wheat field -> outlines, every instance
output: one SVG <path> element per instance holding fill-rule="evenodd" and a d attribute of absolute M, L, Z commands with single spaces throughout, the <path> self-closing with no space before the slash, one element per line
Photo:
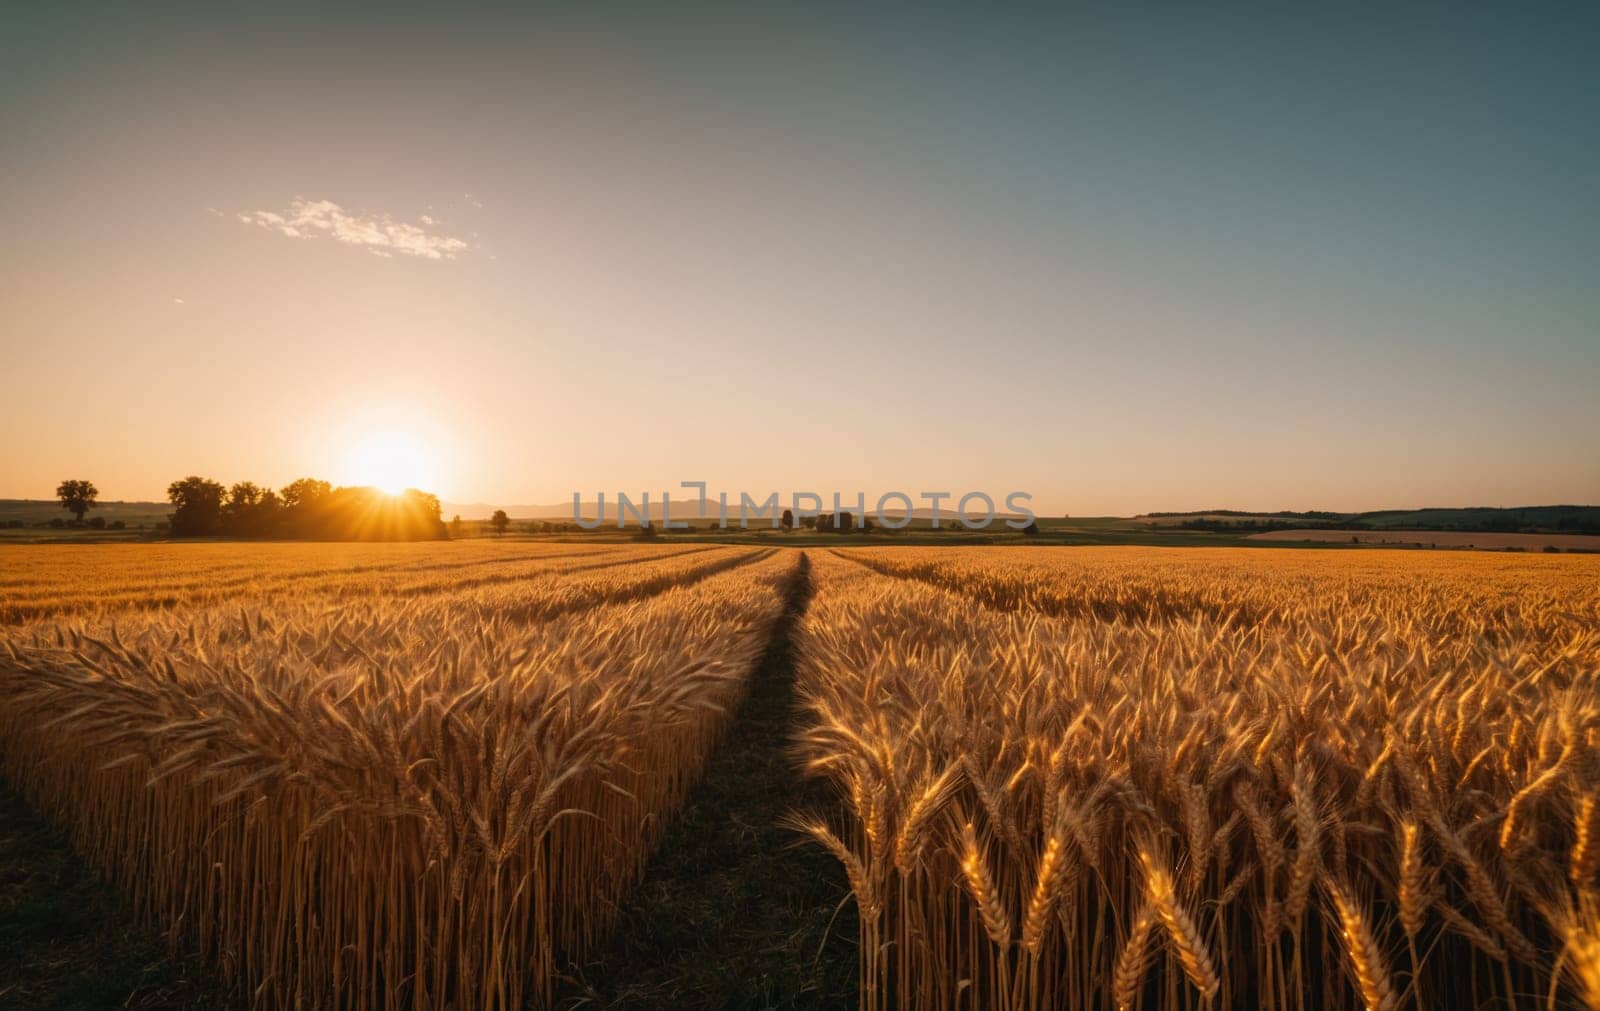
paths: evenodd
<path fill-rule="evenodd" d="M 1010 551 L 906 548 L 838 551 L 818 558 L 801 654 L 807 717 L 797 752 L 807 771 L 833 784 L 841 810 L 802 816 L 797 824 L 842 861 L 859 911 L 862 1008 L 1349 1008 L 1600 1007 L 1600 813 L 1600 566 L 1587 559 L 1435 553 L 1073 548 Z"/>
<path fill-rule="evenodd" d="M 0 630 L 0 759 L 8 780 L 69 833 L 74 845 L 154 922 L 197 939 L 203 953 L 259 1007 L 501 1008 L 548 1003 L 556 953 L 576 954 L 599 937 L 743 693 L 795 559 L 747 549 L 552 549 L 508 557 L 498 548 L 423 550 L 276 546 L 93 553 L 58 567 L 43 552 L 7 571 L 11 626 Z"/>
<path fill-rule="evenodd" d="M 217 544 L 10 548 L 0 578 L 0 771 L 149 922 L 198 949 L 243 1001 L 256 1007 L 499 1008 L 550 1006 L 563 965 L 600 946 L 738 708 L 798 580 L 811 600 L 797 631 L 791 748 L 793 775 L 826 782 L 832 804 L 793 812 L 794 839 L 837 857 L 857 910 L 860 1004 L 865 1009 L 1600 1008 L 1600 560 L 1585 557 L 1379 551 L 1105 548 L 851 548 L 800 552 L 743 546 L 475 542 L 426 545 Z"/>

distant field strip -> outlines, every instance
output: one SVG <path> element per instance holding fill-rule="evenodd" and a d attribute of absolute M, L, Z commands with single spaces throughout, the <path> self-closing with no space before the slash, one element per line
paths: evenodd
<path fill-rule="evenodd" d="M 127 605 L 147 596 L 185 602 L 185 594 L 231 593 L 289 585 L 358 580 L 368 575 L 511 566 L 557 559 L 586 551 L 565 545 L 513 552 L 485 550 L 481 543 L 440 545 L 398 544 L 393 545 L 268 543 L 252 545 L 191 544 L 60 546 L 13 546 L 0 556 L 7 566 L 0 587 L 5 605 L 20 610 L 58 609 L 54 613 Z M 608 553 L 603 549 L 586 549 L 595 556 Z"/>
<path fill-rule="evenodd" d="M 1262 541 L 1349 543 L 1479 548 L 1484 549 L 1513 549 L 1539 551 L 1549 547 L 1571 551 L 1600 552 L 1600 537 L 1592 534 L 1533 533 L 1474 531 L 1436 531 L 1386 527 L 1381 529 L 1360 531 L 1305 529 L 1279 530 L 1249 534 L 1247 539 Z"/>
<path fill-rule="evenodd" d="M 845 815 L 801 820 L 847 872 L 860 916 L 862 1008 L 1262 1008 L 1286 1011 L 1364 1007 L 1598 1006 L 1600 947 L 1600 560 L 1576 556 L 1229 550 L 888 548 L 819 553 L 799 646 L 808 716 L 800 747 L 808 771 L 832 784 Z"/>
<path fill-rule="evenodd" d="M 170 542 L 153 544 L 31 545 L 8 545 L 7 585 L 17 576 L 32 582 L 67 584 L 124 575 L 154 580 L 175 574 L 216 575 L 224 573 L 346 571 L 402 566 L 457 565 L 472 561 L 493 562 L 535 557 L 581 548 L 572 544 L 504 545 L 497 541 L 473 540 L 450 542 L 355 543 L 299 542 Z"/>
<path fill-rule="evenodd" d="M 795 556 L 725 549 L 677 552 L 632 546 L 613 549 L 605 568 L 537 574 L 531 581 L 359 598 L 276 588 L 214 606 L 84 613 L 0 629 L 0 770 L 156 923 L 196 938 L 207 957 L 257 1005 L 322 1007 L 509 1008 L 547 1002 L 557 956 L 580 956 L 602 933 L 747 688 L 747 678 L 781 612 Z M 389 565 L 365 576 L 388 579 Z"/>
<path fill-rule="evenodd" d="M 184 569 L 182 556 L 169 560 L 174 568 L 128 572 L 108 569 L 104 564 L 80 567 L 59 573 L 40 568 L 27 577 L 33 582 L 0 590 L 0 622 L 15 622 L 68 614 L 90 614 L 132 608 L 189 607 L 279 593 L 369 597 L 424 594 L 498 583 L 515 583 L 536 577 L 678 557 L 720 549 L 713 546 L 620 548 L 563 546 L 566 550 L 493 557 L 465 557 L 453 562 L 418 563 L 408 554 L 388 563 L 336 564 L 305 570 L 291 567 L 305 556 L 264 554 L 262 571 L 241 571 L 237 566 Z M 363 558 L 349 545 L 324 546 L 325 554 L 351 550 L 352 558 Z M 135 552 L 156 548 L 133 545 L 119 550 Z M 21 559 L 26 566 L 39 555 Z M 108 546 L 100 550 L 116 551 L 120 548 Z"/>
<path fill-rule="evenodd" d="M 1381 596 L 1385 607 L 1428 616 L 1459 631 L 1481 626 L 1490 635 L 1511 624 L 1530 636 L 1557 634 L 1573 623 L 1600 623 L 1600 597 L 1591 592 L 1596 565 L 1578 559 L 1542 556 L 1445 554 L 1414 557 L 1414 553 L 1381 551 L 1340 552 L 1222 548 L 1156 549 L 1132 546 L 1097 547 L 983 548 L 885 548 L 837 550 L 833 553 L 894 578 L 915 580 L 960 594 L 967 601 L 997 610 L 1030 612 L 1057 618 L 1136 622 L 1231 618 L 1234 622 L 1294 624 L 1334 619 Z"/>
<path fill-rule="evenodd" d="M 684 587 L 728 570 L 771 559 L 777 552 L 773 549 L 719 549 L 711 552 L 695 551 L 681 553 L 697 557 L 685 559 L 680 555 L 646 560 L 628 567 L 609 567 L 606 572 L 568 575 L 538 587 L 508 586 L 461 594 L 459 598 L 473 607 L 491 610 L 506 621 L 535 621 L 582 608 L 625 602 Z"/>

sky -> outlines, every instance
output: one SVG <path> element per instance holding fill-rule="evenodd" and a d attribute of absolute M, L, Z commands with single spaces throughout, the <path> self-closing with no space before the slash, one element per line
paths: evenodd
<path fill-rule="evenodd" d="M 48 498 L 63 477 L 91 478 L 105 500 L 157 499 L 185 474 L 279 486 L 305 474 L 351 483 L 399 475 L 455 502 L 540 503 L 707 483 L 736 492 L 1028 491 L 1037 513 L 1089 515 L 1197 508 L 1340 509 L 1600 502 L 1600 8 L 1559 6 L 1129 5 L 1046 16 L 926 8 L 870 16 L 842 5 L 654 9 L 599 5 L 357 16 L 271 5 L 156 10 L 43 4 L 8 12 L 0 55 L 0 497 Z"/>

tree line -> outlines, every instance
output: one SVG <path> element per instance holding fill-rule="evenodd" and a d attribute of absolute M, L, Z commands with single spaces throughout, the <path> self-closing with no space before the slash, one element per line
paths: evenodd
<path fill-rule="evenodd" d="M 274 538 L 283 537 L 338 540 L 410 540 L 433 539 L 447 536 L 437 496 L 411 488 L 396 496 L 371 487 L 335 487 L 325 480 L 301 478 L 276 491 L 245 481 L 226 488 L 217 481 L 191 475 L 168 486 L 168 499 L 175 508 L 169 519 L 173 536 L 231 536 L 245 538 Z"/>
<path fill-rule="evenodd" d="M 168 531 L 175 537 L 225 536 L 256 539 L 291 538 L 338 540 L 417 540 L 447 537 L 437 496 L 411 488 L 396 496 L 371 487 L 335 487 L 328 481 L 302 477 L 278 490 L 245 481 L 226 487 L 217 481 L 194 475 L 170 483 L 167 497 L 175 510 L 169 515 Z M 90 480 L 72 479 L 60 482 L 56 493 L 63 509 L 72 513 L 79 525 L 88 511 L 97 507 L 98 490 Z"/>

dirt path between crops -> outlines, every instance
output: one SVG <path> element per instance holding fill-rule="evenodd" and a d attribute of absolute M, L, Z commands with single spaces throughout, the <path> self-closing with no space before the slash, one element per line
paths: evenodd
<path fill-rule="evenodd" d="M 803 783 L 791 763 L 789 749 L 795 718 L 795 632 L 812 592 L 809 561 L 803 555 L 786 590 L 787 607 L 752 678 L 750 693 L 688 802 L 675 817 L 643 878 L 623 907 L 611 946 L 569 970 L 556 1004 L 563 1008 L 836 1008 L 854 1006 L 857 991 L 854 906 L 842 901 L 849 889 L 837 861 L 779 824 L 793 810 L 819 810 L 833 802 L 823 785 Z"/>
<path fill-rule="evenodd" d="M 171 957 L 164 942 L 152 931 L 135 925 L 132 913 L 88 867 L 71 852 L 65 839 L 19 801 L 0 777 L 0 1009 L 26 1011 L 120 1008 L 136 1011 L 219 1011 L 234 1000 L 200 965 L 197 956 Z"/>

